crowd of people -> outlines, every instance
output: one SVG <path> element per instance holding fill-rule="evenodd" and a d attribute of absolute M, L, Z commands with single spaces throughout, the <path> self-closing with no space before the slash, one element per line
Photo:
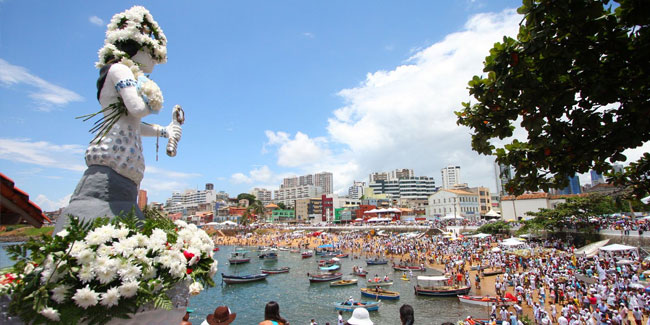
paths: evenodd
<path fill-rule="evenodd" d="M 323 233 L 316 236 L 301 235 L 297 237 L 293 233 L 280 231 L 259 236 L 217 237 L 217 244 L 258 245 L 273 243 L 283 246 L 306 247 L 314 248 L 324 244 L 331 244 L 334 250 L 345 251 L 358 258 L 380 256 L 400 264 L 423 265 L 443 272 L 456 282 L 471 285 L 473 280 L 476 294 L 514 297 L 517 301 L 511 306 L 492 306 L 491 317 L 494 322 L 501 321 L 516 325 L 524 321 L 526 316 L 534 324 L 587 325 L 600 325 L 609 324 L 620 325 L 641 324 L 650 315 L 650 296 L 645 290 L 645 275 L 642 271 L 638 251 L 603 253 L 590 257 L 573 254 L 575 248 L 570 243 L 558 240 L 527 241 L 525 250 L 498 249 L 502 238 L 491 236 L 484 238 L 465 237 L 451 238 L 424 235 L 408 236 L 390 233 L 384 236 L 371 235 L 367 232 Z M 497 270 L 502 274 L 494 276 L 483 276 L 488 269 Z"/>

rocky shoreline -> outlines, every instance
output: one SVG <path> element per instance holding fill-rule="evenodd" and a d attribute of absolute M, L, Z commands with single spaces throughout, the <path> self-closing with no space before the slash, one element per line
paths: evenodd
<path fill-rule="evenodd" d="M 0 236 L 0 242 L 24 242 L 26 241 L 31 237 L 27 236 Z"/>

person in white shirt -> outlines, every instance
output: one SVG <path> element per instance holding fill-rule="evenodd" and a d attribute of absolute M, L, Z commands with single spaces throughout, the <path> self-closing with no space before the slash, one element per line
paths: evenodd
<path fill-rule="evenodd" d="M 557 321 L 558 325 L 568 325 L 568 320 L 563 316 L 565 315 L 561 315 L 558 319 Z"/>

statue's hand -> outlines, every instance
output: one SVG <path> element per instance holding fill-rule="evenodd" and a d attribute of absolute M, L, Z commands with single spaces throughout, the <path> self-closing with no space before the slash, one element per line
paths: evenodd
<path fill-rule="evenodd" d="M 179 142 L 182 136 L 182 128 L 179 124 L 172 121 L 169 125 L 165 127 L 165 130 L 169 139 L 175 139 Z"/>

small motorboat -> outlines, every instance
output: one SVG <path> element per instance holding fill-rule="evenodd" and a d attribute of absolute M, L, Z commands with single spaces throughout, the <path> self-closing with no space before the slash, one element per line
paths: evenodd
<path fill-rule="evenodd" d="M 318 268 L 322 271 L 335 271 L 340 269 L 342 267 L 338 264 L 333 264 L 335 265 L 325 266 L 321 266 Z"/>
<path fill-rule="evenodd" d="M 267 269 L 261 268 L 261 272 L 267 274 L 273 274 L 288 273 L 290 269 L 289 267 L 280 267 L 282 268 L 272 269 Z"/>
<path fill-rule="evenodd" d="M 305 258 L 309 258 L 313 256 L 314 255 L 313 251 L 304 251 L 303 253 L 302 251 L 302 255 L 301 253 L 303 259 Z"/>
<path fill-rule="evenodd" d="M 376 311 L 380 308 L 381 301 L 363 302 L 365 301 L 351 303 L 346 301 L 346 302 L 335 303 L 334 305 L 336 310 L 347 311 L 352 312 L 354 309 L 359 308 L 364 308 L 368 310 L 369 311 Z"/>
<path fill-rule="evenodd" d="M 349 254 L 345 253 L 343 254 L 339 254 L 334 257 L 338 258 L 348 258 L 349 256 Z"/>
<path fill-rule="evenodd" d="M 219 251 L 219 247 L 214 247 L 213 250 L 213 252 Z"/>
<path fill-rule="evenodd" d="M 250 262 L 251 258 L 245 255 L 248 253 L 245 251 L 237 251 L 232 253 L 228 259 L 229 264 L 233 265 L 237 264 L 241 264 Z"/>
<path fill-rule="evenodd" d="M 262 252 L 259 256 L 260 259 L 276 259 L 278 258 L 277 249 L 273 248 Z"/>
<path fill-rule="evenodd" d="M 256 274 L 239 276 L 233 275 L 226 275 L 222 273 L 223 282 L 227 284 L 236 284 L 252 282 L 257 281 L 265 280 L 268 275 L 269 274 L 262 274 L 264 273 Z"/>
<path fill-rule="evenodd" d="M 388 260 L 375 258 L 376 259 L 367 259 L 366 262 L 367 265 L 384 265 L 388 264 Z"/>
<path fill-rule="evenodd" d="M 368 273 L 368 271 L 362 271 L 364 272 L 358 271 L 354 271 L 350 274 L 361 277 L 366 277 Z"/>
<path fill-rule="evenodd" d="M 502 298 L 495 296 L 478 296 L 462 295 L 458 295 L 458 297 L 461 302 L 478 305 L 487 306 L 491 306 L 496 303 L 498 305 L 504 305 L 511 306 L 516 302 L 514 300 L 507 298 Z"/>
<path fill-rule="evenodd" d="M 366 286 L 369 287 L 378 287 L 389 286 L 393 285 L 394 282 L 392 280 L 386 281 L 381 280 L 377 281 L 376 281 L 373 279 L 369 279 Z"/>
<path fill-rule="evenodd" d="M 324 266 L 339 265 L 341 264 L 340 260 L 337 258 L 331 258 L 333 259 L 325 260 L 319 260 L 318 263 L 319 266 Z"/>
<path fill-rule="evenodd" d="M 449 277 L 443 276 L 417 276 L 417 283 L 414 287 L 416 295 L 437 296 L 451 296 L 466 295 L 472 288 L 468 286 L 452 285 Z"/>
<path fill-rule="evenodd" d="M 422 271 L 422 272 L 426 271 L 426 268 L 421 266 L 417 266 L 401 265 L 395 265 L 394 263 L 393 268 L 396 271 Z"/>
<path fill-rule="evenodd" d="M 342 277 L 342 273 L 335 273 L 317 274 L 313 274 L 307 273 L 310 282 L 328 282 L 341 279 Z"/>
<path fill-rule="evenodd" d="M 400 296 L 399 292 L 386 290 L 381 288 L 361 288 L 361 295 L 366 297 L 375 298 L 373 299 L 394 300 L 398 300 Z"/>
<path fill-rule="evenodd" d="M 339 286 L 356 285 L 358 281 L 357 279 L 351 279 L 343 280 L 343 279 L 341 280 L 330 282 L 330 286 L 332 287 Z"/>

